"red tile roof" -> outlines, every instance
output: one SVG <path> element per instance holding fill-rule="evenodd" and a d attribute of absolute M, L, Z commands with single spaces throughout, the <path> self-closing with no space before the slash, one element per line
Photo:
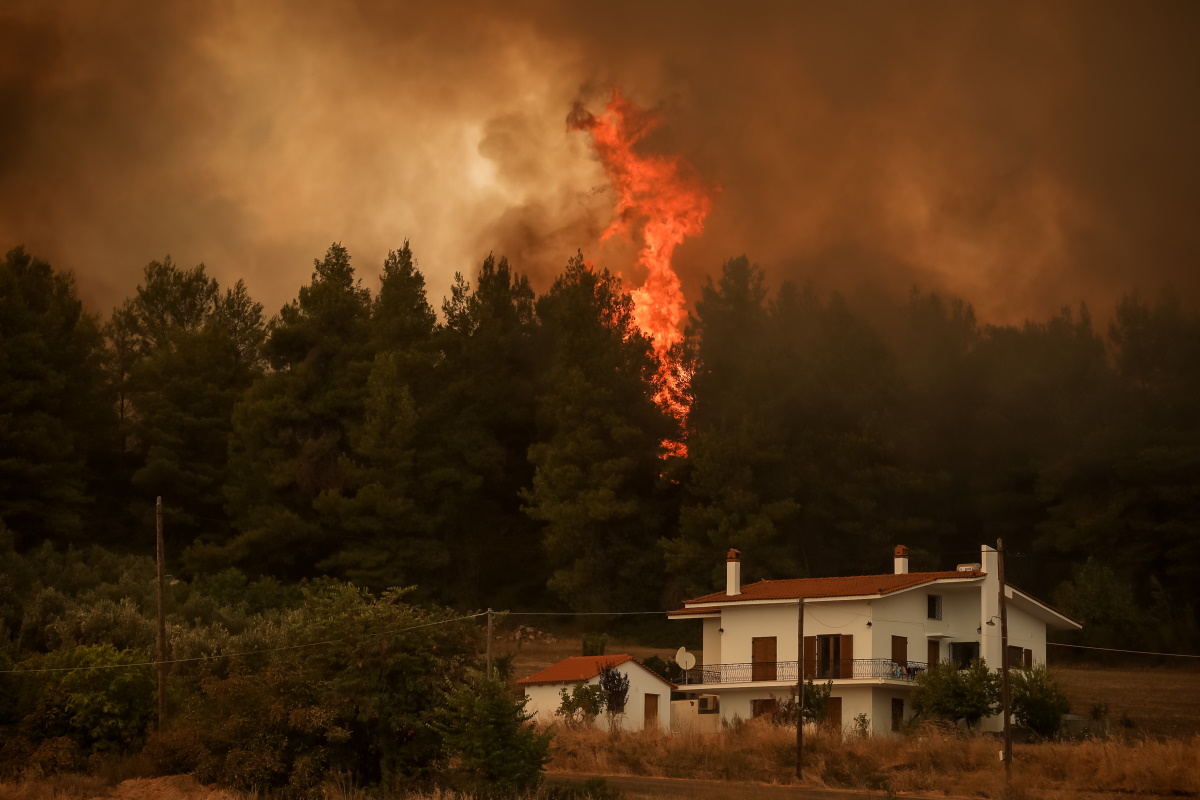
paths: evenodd
<path fill-rule="evenodd" d="M 574 682 L 588 680 L 600 674 L 605 666 L 617 666 L 631 660 L 631 656 L 624 654 L 571 657 L 516 682 L 520 685 Z"/>
<path fill-rule="evenodd" d="M 765 580 L 743 586 L 741 595 L 729 596 L 723 591 L 702 596 L 684 602 L 691 604 L 785 599 L 838 597 L 889 594 L 939 580 L 955 579 L 966 580 L 983 577 L 985 573 L 979 570 L 963 571 L 950 571 L 778 580 Z M 683 613 L 699 613 L 692 608 L 668 613 L 672 615 Z"/>
<path fill-rule="evenodd" d="M 668 612 L 669 615 L 677 616 L 688 615 L 720 614 L 721 607 L 711 606 L 705 607 L 691 607 Z"/>

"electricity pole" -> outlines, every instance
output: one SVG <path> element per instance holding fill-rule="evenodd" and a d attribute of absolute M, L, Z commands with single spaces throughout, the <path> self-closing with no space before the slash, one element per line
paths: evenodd
<path fill-rule="evenodd" d="M 490 680 L 493 676 L 492 641 L 493 635 L 493 613 L 490 607 L 487 610 L 487 640 L 486 644 L 487 678 Z"/>
<path fill-rule="evenodd" d="M 795 770 L 797 779 L 803 779 L 803 751 L 804 673 L 804 623 L 805 603 L 802 596 L 798 601 L 797 654 L 797 691 L 796 754 L 796 763 Z"/>
<path fill-rule="evenodd" d="M 167 718 L 166 677 L 167 673 L 166 654 L 166 634 L 164 600 L 164 554 L 163 531 L 163 507 L 161 495 L 156 500 L 157 602 L 157 692 L 158 730 L 164 730 Z"/>
<path fill-rule="evenodd" d="M 1001 634 L 1002 698 L 1004 743 L 1003 756 L 1006 782 L 1010 781 L 1012 753 L 1010 692 L 1009 672 L 1010 665 L 1006 600 L 1006 587 L 1004 565 L 1005 556 L 1002 539 L 997 539 L 998 558 L 999 608 Z"/>

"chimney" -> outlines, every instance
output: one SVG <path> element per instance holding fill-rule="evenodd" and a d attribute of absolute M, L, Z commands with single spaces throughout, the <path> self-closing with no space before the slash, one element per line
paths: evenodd
<path fill-rule="evenodd" d="M 727 586 L 726 595 L 733 596 L 741 594 L 741 573 L 740 552 L 736 549 L 730 549 L 727 554 Z"/>
<path fill-rule="evenodd" d="M 894 574 L 907 574 L 909 570 L 908 548 L 903 545 L 897 545 L 894 550 Z"/>

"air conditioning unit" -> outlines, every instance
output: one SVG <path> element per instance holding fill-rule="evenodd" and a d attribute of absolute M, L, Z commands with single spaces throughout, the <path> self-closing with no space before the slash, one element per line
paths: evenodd
<path fill-rule="evenodd" d="M 700 695 L 698 709 L 699 713 L 716 713 L 719 708 L 719 695 Z"/>
<path fill-rule="evenodd" d="M 957 571 L 964 572 L 968 572 L 981 570 L 982 566 L 980 563 L 965 563 L 957 565 Z"/>

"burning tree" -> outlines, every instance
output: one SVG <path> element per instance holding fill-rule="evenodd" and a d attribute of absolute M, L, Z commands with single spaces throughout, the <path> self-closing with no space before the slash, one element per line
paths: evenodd
<path fill-rule="evenodd" d="M 601 116 L 594 115 L 578 105 L 568 119 L 569 128 L 588 131 L 617 196 L 613 220 L 602 236 L 602 241 L 618 234 L 629 234 L 634 223 L 640 221 L 643 244 L 637 264 L 647 272 L 645 282 L 632 292 L 636 325 L 651 339 L 659 365 L 659 386 L 655 400 L 677 420 L 684 421 L 688 410 L 686 388 L 689 377 L 678 356 L 677 346 L 681 343 L 685 301 L 678 276 L 670 263 L 675 249 L 686 237 L 699 234 L 712 206 L 711 191 L 687 174 L 686 166 L 678 156 L 645 155 L 634 152 L 634 146 L 659 124 L 658 116 L 640 109 L 616 90 Z M 683 443 L 663 442 L 669 452 L 680 456 L 686 452 Z"/>

